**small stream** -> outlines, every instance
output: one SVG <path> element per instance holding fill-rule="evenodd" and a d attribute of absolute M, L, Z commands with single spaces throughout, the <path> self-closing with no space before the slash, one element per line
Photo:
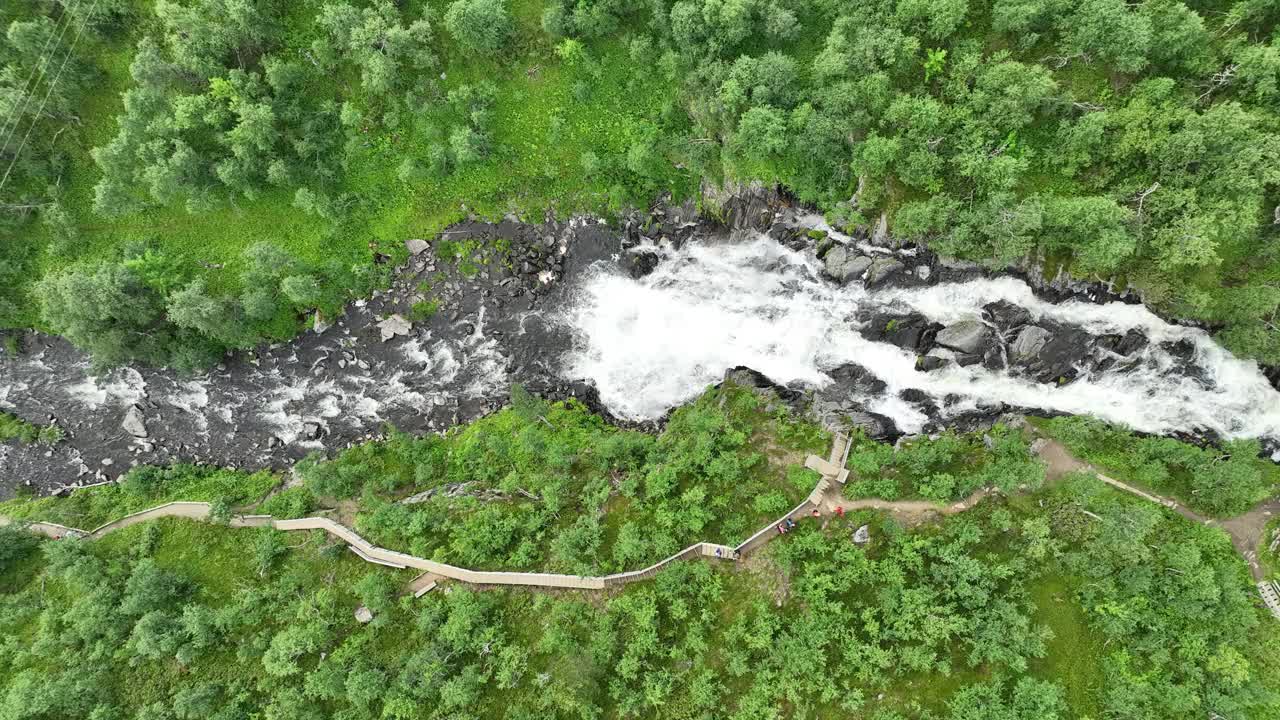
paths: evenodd
<path fill-rule="evenodd" d="M 248 469 L 283 468 L 312 452 L 329 452 L 382 434 L 388 425 L 413 434 L 443 430 L 500 408 L 513 382 L 550 397 L 578 396 L 621 422 L 652 424 L 740 365 L 807 395 L 809 408 L 831 422 L 851 419 L 876 435 L 889 436 L 990 419 L 1010 410 L 1089 413 L 1148 432 L 1262 438 L 1280 461 L 1280 395 L 1254 363 L 1234 358 L 1199 329 L 1167 323 L 1138 304 L 1105 297 L 1096 287 L 1083 294 L 1032 288 L 1020 278 L 938 260 L 929 253 L 830 234 L 823 240 L 806 232 L 823 224 L 771 197 L 743 197 L 730 203 L 727 227 L 699 218 L 690 207 L 662 207 L 611 226 L 592 218 L 536 223 L 464 223 L 448 230 L 450 239 L 507 240 L 512 252 L 463 269 L 426 252 L 411 256 L 390 288 L 354 305 L 324 330 L 234 356 L 202 375 L 127 366 L 95 376 L 85 355 L 59 338 L 25 333 L 17 356 L 0 352 L 0 408 L 39 425 L 56 422 L 67 436 L 54 447 L 0 444 L 0 498 L 25 485 L 41 492 L 118 477 L 132 465 L 197 462 Z M 385 334 L 382 321 L 422 300 L 424 282 L 441 309 L 400 336 Z M 831 248 L 880 263 L 843 282 L 831 278 Z"/>

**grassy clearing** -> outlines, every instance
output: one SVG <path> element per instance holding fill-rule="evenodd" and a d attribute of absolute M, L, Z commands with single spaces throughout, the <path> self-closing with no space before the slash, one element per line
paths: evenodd
<path fill-rule="evenodd" d="M 102 74 L 83 100 L 84 123 L 59 141 L 72 160 L 63 180 L 62 202 L 81 232 L 75 243 L 59 243 L 37 222 L 22 229 L 23 250 L 30 259 L 29 283 L 67 266 L 111 259 L 128 243 L 147 242 L 168 256 L 200 269 L 215 291 L 236 291 L 245 248 L 259 241 L 270 241 L 306 262 L 347 266 L 368 264 L 374 252 L 395 254 L 408 237 L 427 237 L 471 213 L 494 218 L 510 213 L 538 219 L 548 208 L 561 215 L 579 212 L 608 213 L 663 191 L 686 197 L 697 189 L 700 179 L 668 165 L 657 175 L 639 180 L 644 192 L 636 193 L 637 178 L 613 168 L 588 171 L 582 160 L 590 152 L 602 158 L 624 155 L 633 141 L 656 132 L 655 120 L 672 98 L 674 85 L 660 73 L 633 73 L 625 41 L 614 37 L 586 44 L 586 60 L 568 65 L 554 53 L 554 42 L 540 28 L 543 0 L 522 0 L 511 7 L 517 27 L 511 46 L 495 59 L 463 56 L 439 21 L 448 2 L 406 2 L 405 17 L 432 16 L 436 48 L 442 59 L 440 95 L 465 84 L 487 81 L 497 86 L 489 157 L 445 176 L 402 182 L 396 170 L 406 158 L 424 158 L 428 148 L 462 120 L 442 100 L 407 128 L 373 127 L 349 157 L 339 190 L 358 197 L 357 207 L 335 225 L 293 207 L 291 191 L 266 190 L 257 200 L 238 199 L 206 212 L 191 214 L 183 206 L 155 207 L 119 219 L 98 217 L 93 210 L 94 187 L 101 175 L 88 151 L 106 145 L 117 132 L 116 116 L 122 111 L 121 94 L 133 84 L 128 70 L 137 41 L 156 27 L 148 2 L 135 3 L 135 24 L 90 51 Z M 299 4 L 291 7 L 284 21 L 286 45 L 305 49 L 317 32 L 314 21 L 318 4 Z M 39 326 L 38 310 L 29 299 L 30 284 L 17 289 L 21 314 L 7 323 L 14 326 Z M 351 100 L 356 94 L 352 78 L 315 91 Z"/>
<path fill-rule="evenodd" d="M 1050 574 L 1037 579 L 1031 590 L 1036 606 L 1035 621 L 1052 629 L 1054 637 L 1048 644 L 1048 652 L 1045 658 L 1031 661 L 1032 671 L 1039 677 L 1059 680 L 1066 689 L 1068 704 L 1076 717 L 1097 717 L 1101 711 L 1098 695 L 1105 681 L 1100 663 L 1104 650 L 1103 639 L 1088 626 L 1084 610 L 1074 598 L 1074 583 L 1064 575 Z"/>

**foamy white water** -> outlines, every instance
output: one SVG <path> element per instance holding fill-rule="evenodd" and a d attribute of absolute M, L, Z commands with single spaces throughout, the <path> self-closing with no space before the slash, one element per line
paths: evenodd
<path fill-rule="evenodd" d="M 746 365 L 781 383 L 801 382 L 821 388 L 833 382 L 826 372 L 847 362 L 862 365 L 888 385 L 884 395 L 865 399 L 869 408 L 892 418 L 904 432 L 917 431 L 928 418 L 896 393 L 916 388 L 938 399 L 951 394 L 963 399 L 945 408 L 950 415 L 994 402 L 1098 417 L 1148 432 L 1208 430 L 1226 437 L 1280 437 L 1280 397 L 1253 362 L 1234 358 L 1201 330 L 1168 324 L 1140 305 L 1042 302 L 1023 281 L 1007 277 L 908 289 L 868 290 L 856 282 L 842 287 L 820 279 L 818 260 L 762 237 L 735 244 L 693 243 L 666 256 L 654 272 L 638 281 L 605 266 L 595 268 L 564 312 L 563 321 L 573 329 L 578 341 L 567 362 L 570 375 L 594 381 L 603 402 L 617 415 L 631 419 L 653 419 L 702 392 L 730 367 Z M 1133 370 L 1087 374 L 1064 386 L 1043 384 L 977 365 L 918 372 L 914 353 L 886 343 L 867 341 L 857 331 L 870 312 L 889 308 L 917 312 L 941 324 L 981 316 L 982 306 L 1000 299 L 1026 308 L 1035 319 L 1048 319 L 1080 327 L 1095 335 L 1139 330 L 1152 341 Z M 1171 372 L 1177 360 L 1154 343 L 1187 339 L 1195 348 L 1194 363 L 1203 369 L 1203 381 Z"/>

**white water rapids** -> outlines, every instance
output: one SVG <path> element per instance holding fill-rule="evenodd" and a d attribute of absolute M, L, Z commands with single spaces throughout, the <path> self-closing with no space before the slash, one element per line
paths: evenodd
<path fill-rule="evenodd" d="M 919 389 L 938 401 L 951 394 L 961 399 L 944 406 L 943 415 L 953 415 L 994 402 L 1097 417 L 1150 433 L 1208 430 L 1226 437 L 1280 438 L 1280 397 L 1253 363 L 1235 358 L 1200 329 L 1171 325 L 1138 304 L 1069 302 L 1055 304 L 1038 299 L 1022 280 L 1007 277 L 915 288 L 869 290 L 857 281 L 841 287 L 820 277 L 820 264 L 811 254 L 794 252 L 762 235 L 750 241 L 720 244 L 693 242 L 678 251 L 663 250 L 663 261 L 647 276 L 636 280 L 603 263 L 595 267 L 561 317 L 578 339 L 568 359 L 569 374 L 594 381 L 603 402 L 620 418 L 653 419 L 696 396 L 733 366 L 748 366 L 783 384 L 799 382 L 821 388 L 833 382 L 826 372 L 846 362 L 859 364 L 888 384 L 884 394 L 864 399 L 868 408 L 892 418 L 902 431 L 917 432 L 928 418 L 896 395 L 904 389 Z M 1045 318 L 1080 327 L 1095 335 L 1139 330 L 1151 341 L 1133 370 L 1088 374 L 1060 387 L 975 366 L 918 371 L 914 352 L 862 338 L 857 329 L 873 310 L 914 311 L 942 324 L 981 317 L 983 304 L 1004 300 L 1027 309 L 1035 320 Z M 1169 372 L 1177 360 L 1157 344 L 1188 339 L 1195 347 L 1193 362 L 1204 370 L 1203 380 Z"/>

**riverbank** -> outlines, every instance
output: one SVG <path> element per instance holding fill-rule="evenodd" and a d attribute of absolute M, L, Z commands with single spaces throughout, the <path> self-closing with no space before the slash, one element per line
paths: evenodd
<path fill-rule="evenodd" d="M 0 356 L 0 407 L 32 424 L 58 426 L 65 438 L 49 449 L 0 445 L 0 494 L 24 485 L 42 493 L 115 478 L 135 464 L 201 463 L 246 469 L 285 468 L 312 452 L 330 453 L 380 435 L 388 425 L 412 434 L 438 432 L 494 411 L 514 383 L 550 398 L 576 397 L 622 423 L 653 424 L 731 368 L 746 364 L 804 396 L 815 417 L 837 424 L 849 418 L 875 437 L 980 426 L 1008 410 L 1094 413 L 1150 431 L 1208 436 L 1280 435 L 1280 401 L 1268 412 L 1266 399 L 1280 396 L 1249 364 L 1231 358 L 1198 329 L 1169 325 L 1137 305 L 1119 302 L 1101 290 L 1080 297 L 965 264 L 950 263 L 918 248 L 900 248 L 889 236 L 842 237 L 778 194 L 755 188 L 723 199 L 718 221 L 699 216 L 690 204 L 627 216 L 616 227 L 590 217 L 539 224 L 467 222 L 427 241 L 413 240 L 391 287 L 292 341 L 233 356 L 208 373 L 189 376 L 163 370 L 125 368 L 94 376 L 87 358 L 60 339 L 31 334 Z M 1168 398 L 1161 405 L 1136 400 L 1153 393 Z"/>

